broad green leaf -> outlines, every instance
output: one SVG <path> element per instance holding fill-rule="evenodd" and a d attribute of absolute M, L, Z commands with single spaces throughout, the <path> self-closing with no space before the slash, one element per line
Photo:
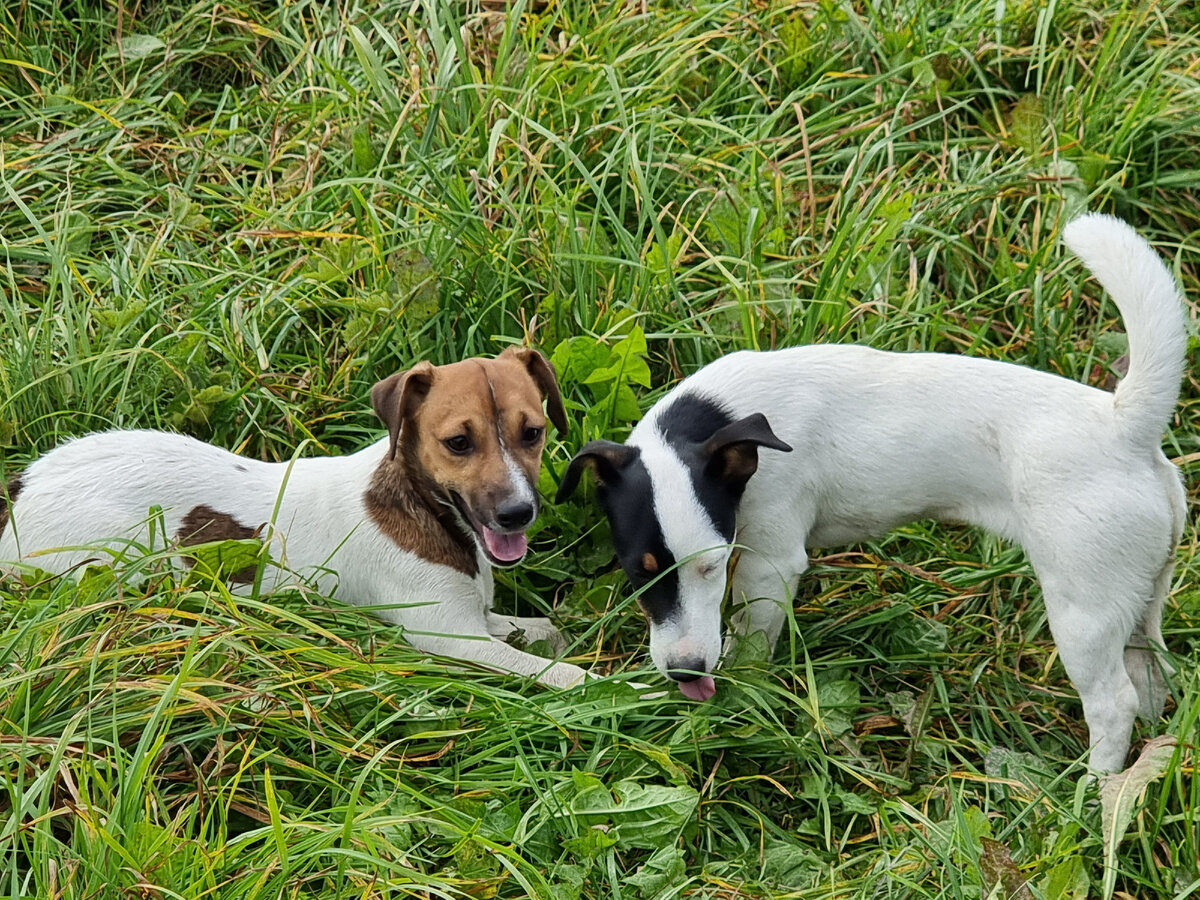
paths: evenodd
<path fill-rule="evenodd" d="M 573 773 L 576 791 L 570 802 L 570 807 L 577 820 L 591 830 L 599 828 L 605 833 L 604 839 L 588 833 L 580 835 L 580 852 L 589 852 L 610 839 L 624 848 L 657 849 L 675 838 L 684 826 L 693 819 L 699 800 L 697 791 L 689 786 L 648 785 L 632 779 L 617 782 L 610 790 L 599 779 L 585 773 Z"/>
<path fill-rule="evenodd" d="M 625 879 L 625 883 L 636 891 L 638 896 L 644 898 L 651 898 L 668 888 L 676 887 L 684 881 L 686 874 L 685 855 L 682 849 L 672 845 L 661 847 L 631 875 Z"/>
<path fill-rule="evenodd" d="M 833 795 L 845 812 L 866 815 L 874 815 L 877 811 L 877 804 L 873 802 L 869 795 L 851 792 L 839 788 L 835 788 Z"/>
<path fill-rule="evenodd" d="M 352 157 L 356 174 L 363 175 L 370 173 L 378 164 L 380 158 L 372 143 L 369 124 L 364 122 L 354 129 L 352 136 Z"/>
<path fill-rule="evenodd" d="M 1107 775 L 1101 779 L 1099 792 L 1102 810 L 1102 824 L 1106 858 L 1111 866 L 1115 864 L 1116 850 L 1132 820 L 1136 803 L 1149 784 L 1163 775 L 1176 751 L 1176 738 L 1168 734 L 1156 737 L 1148 742 L 1135 762 L 1124 771 Z"/>
<path fill-rule="evenodd" d="M 257 565 L 263 549 L 261 542 L 255 539 L 242 540 L 232 539 L 206 544 L 190 546 L 186 548 L 186 556 L 193 561 L 193 571 L 211 578 L 222 580 L 238 574 L 246 574 Z"/>
<path fill-rule="evenodd" d="M 781 73 L 788 84 L 793 87 L 803 80 L 810 67 L 810 54 L 813 44 L 810 30 L 801 11 L 794 11 L 788 15 L 778 31 L 778 37 L 784 48 L 784 56 L 779 66 Z"/>
<path fill-rule="evenodd" d="M 565 339 L 556 346 L 551 356 L 551 361 L 554 366 L 560 380 L 567 383 L 584 383 L 588 376 L 597 369 L 607 366 L 611 357 L 611 351 L 607 346 L 586 335 L 581 335 Z"/>
<path fill-rule="evenodd" d="M 802 845 L 781 841 L 772 841 L 765 846 L 763 853 L 763 876 L 765 880 L 778 886 L 794 890 L 799 890 L 809 885 L 827 869 L 824 863 L 813 851 Z"/>
<path fill-rule="evenodd" d="M 1074 855 L 1063 859 L 1051 868 L 1049 873 L 1041 884 L 1042 893 L 1047 900 L 1082 900 L 1090 896 L 1091 882 L 1082 856 Z"/>
<path fill-rule="evenodd" d="M 1045 119 L 1042 100 L 1036 94 L 1025 94 L 1018 100 L 1011 113 L 1011 133 L 1014 144 L 1030 156 L 1036 155 L 1040 149 L 1045 126 Z"/>
<path fill-rule="evenodd" d="M 641 418 L 641 408 L 636 397 L 628 386 L 624 384 L 616 384 L 613 392 L 602 403 L 606 406 L 611 406 L 614 419 L 619 422 L 633 422 Z"/>
<path fill-rule="evenodd" d="M 977 841 L 982 838 L 992 836 L 992 829 L 991 822 L 982 809 L 976 805 L 970 805 L 963 812 L 963 819 L 972 838 Z"/>
<path fill-rule="evenodd" d="M 997 746 L 988 750 L 984 758 L 984 770 L 989 777 L 1006 781 L 1015 781 L 1026 786 L 1027 790 L 1038 791 L 1051 780 L 1052 776 L 1048 771 L 1044 761 L 1032 754 Z"/>
<path fill-rule="evenodd" d="M 817 702 L 821 724 L 828 734 L 835 737 L 848 733 L 852 728 L 854 717 L 861 705 L 859 687 L 855 682 L 848 680 L 837 680 L 817 685 Z"/>
<path fill-rule="evenodd" d="M 644 264 L 652 272 L 659 283 L 665 283 L 669 280 L 668 276 L 675 263 L 682 245 L 682 236 L 675 232 L 668 236 L 665 249 L 658 241 L 654 243 L 645 251 Z"/>
<path fill-rule="evenodd" d="M 547 878 L 550 883 L 551 896 L 552 900 L 579 900 L 584 884 L 587 871 L 585 867 L 569 863 L 563 863 L 556 866 L 552 872 L 547 873 Z"/>
<path fill-rule="evenodd" d="M 618 836 L 615 830 L 603 825 L 593 825 L 582 830 L 581 834 L 577 837 L 565 839 L 562 843 L 564 849 L 578 857 L 586 859 L 595 859 L 618 844 Z"/>
<path fill-rule="evenodd" d="M 163 50 L 167 44 L 155 35 L 134 33 L 123 36 L 120 40 L 117 52 L 122 59 L 129 60 L 141 59 Z"/>
<path fill-rule="evenodd" d="M 984 836 L 980 841 L 980 866 L 987 895 L 993 896 L 992 892 L 998 887 L 1000 896 L 1013 900 L 1033 900 L 1033 895 L 1028 886 L 1026 877 L 1012 859 L 1007 845 Z"/>
<path fill-rule="evenodd" d="M 631 779 L 618 782 L 613 789 L 620 802 L 613 820 L 620 825 L 620 843 L 623 847 L 655 849 L 673 840 L 686 825 L 693 821 L 699 801 L 699 793 L 690 786 L 645 785 L 639 781 Z"/>

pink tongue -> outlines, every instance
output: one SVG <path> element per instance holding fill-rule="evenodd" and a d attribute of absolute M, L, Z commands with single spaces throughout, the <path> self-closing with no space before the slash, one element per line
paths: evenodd
<path fill-rule="evenodd" d="M 706 701 L 712 698 L 717 691 L 713 677 L 707 675 L 693 681 L 677 683 L 680 690 L 687 698 L 699 701 Z"/>
<path fill-rule="evenodd" d="M 516 562 L 524 556 L 527 550 L 527 540 L 524 533 L 500 534 L 484 526 L 481 530 L 485 545 L 490 555 L 496 560 L 503 562 Z"/>

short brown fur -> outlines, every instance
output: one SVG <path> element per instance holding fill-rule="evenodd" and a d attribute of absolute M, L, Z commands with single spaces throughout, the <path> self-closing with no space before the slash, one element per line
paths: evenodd
<path fill-rule="evenodd" d="M 506 448 L 532 484 L 537 484 L 545 433 L 533 445 L 525 446 L 520 437 L 527 425 L 544 429 L 546 422 L 541 393 L 523 364 L 511 355 L 503 355 L 493 360 L 469 360 L 438 368 L 429 391 L 412 416 L 417 461 L 421 471 L 442 488 L 458 493 L 471 509 L 485 508 L 510 480 L 502 451 Z M 456 456 L 446 450 L 442 441 L 461 433 L 469 435 L 476 449 L 469 456 Z"/>
<path fill-rule="evenodd" d="M 176 536 L 178 544 L 182 546 L 191 546 L 227 540 L 244 540 L 256 537 L 257 529 L 246 526 L 228 514 L 220 512 L 206 505 L 201 504 L 195 507 L 184 516 Z M 256 570 L 256 566 L 249 566 L 231 574 L 228 579 L 235 583 L 249 583 L 253 581 Z M 192 564 L 196 561 L 190 557 L 184 557 Z"/>
<path fill-rule="evenodd" d="M 22 477 L 19 473 L 10 479 L 0 500 L 0 533 L 2 535 L 10 517 L 10 509 L 15 503 L 23 487 Z"/>
<path fill-rule="evenodd" d="M 478 571 L 473 538 L 462 529 L 447 503 L 472 513 L 495 508 L 497 502 L 510 488 L 511 476 L 504 457 L 506 450 L 532 486 L 537 486 L 548 416 L 560 430 L 567 424 L 552 366 L 535 350 L 511 347 L 494 359 L 471 359 L 435 368 L 424 362 L 377 384 L 372 393 L 374 409 L 388 427 L 393 442 L 391 452 L 375 472 L 364 500 L 375 523 L 398 545 L 423 557 L 473 576 Z M 448 450 L 445 441 L 461 436 L 469 438 L 473 450 L 462 456 Z M 524 435 L 529 427 L 541 430 L 536 440 L 526 441 Z"/>
<path fill-rule="evenodd" d="M 404 459 L 386 461 L 376 469 L 364 498 L 368 513 L 380 529 L 399 546 L 431 562 L 448 566 L 473 578 L 479 572 L 473 541 L 445 514 L 439 515 L 437 502 L 431 495 L 432 486 L 423 484 L 409 476 Z"/>

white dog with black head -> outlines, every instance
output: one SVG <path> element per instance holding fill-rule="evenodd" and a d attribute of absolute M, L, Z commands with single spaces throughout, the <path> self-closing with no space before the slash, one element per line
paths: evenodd
<path fill-rule="evenodd" d="M 1059 654 L 1082 700 L 1091 741 L 1090 766 L 1096 773 L 1123 768 L 1135 713 L 1158 716 L 1165 698 L 1161 615 L 1185 518 L 1185 496 L 1179 472 L 1159 446 L 1176 404 L 1185 361 L 1186 336 L 1181 293 L 1159 256 L 1125 222 L 1090 214 L 1067 225 L 1063 239 L 1113 296 L 1128 329 L 1129 371 L 1113 393 L 1013 364 L 945 354 L 883 352 L 860 346 L 824 345 L 731 354 L 695 373 L 652 407 L 624 445 L 599 440 L 584 446 L 566 470 L 557 499 L 571 495 L 585 467 L 594 470 L 618 557 L 649 619 L 651 659 L 689 697 L 705 701 L 717 691 L 711 674 L 721 654 L 721 612 L 732 545 L 744 548 L 732 577 L 733 633 L 763 632 L 774 647 L 812 548 L 866 540 L 911 521 L 928 518 L 971 523 L 1017 542 L 1025 549 L 1040 581 Z"/>

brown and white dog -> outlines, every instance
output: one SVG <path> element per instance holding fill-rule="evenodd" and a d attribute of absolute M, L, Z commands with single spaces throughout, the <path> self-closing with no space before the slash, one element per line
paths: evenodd
<path fill-rule="evenodd" d="M 263 588 L 283 586 L 299 575 L 325 594 L 368 608 L 404 629 L 407 640 L 421 650 L 539 679 L 542 683 L 563 688 L 585 680 L 584 669 L 525 653 L 503 642 L 518 629 L 530 640 L 546 639 L 561 650 L 562 639 L 547 619 L 500 616 L 492 612 L 492 565 L 513 565 L 527 553 L 526 530 L 538 513 L 537 484 L 548 416 L 561 433 L 568 426 L 553 369 L 540 353 L 512 347 L 493 359 L 471 359 L 439 367 L 424 362 L 375 384 L 371 394 L 375 411 L 390 434 L 362 451 L 343 457 L 298 458 L 286 463 L 267 463 L 242 457 L 183 435 L 146 431 L 111 431 L 70 441 L 37 460 L 0 491 L 0 564 L 65 573 L 91 560 L 119 560 L 132 549 L 162 549 L 162 534 L 181 547 L 230 538 L 256 538 L 269 543 L 272 563 L 264 569 Z M 252 569 L 234 574 L 234 579 L 253 581 Z"/>

